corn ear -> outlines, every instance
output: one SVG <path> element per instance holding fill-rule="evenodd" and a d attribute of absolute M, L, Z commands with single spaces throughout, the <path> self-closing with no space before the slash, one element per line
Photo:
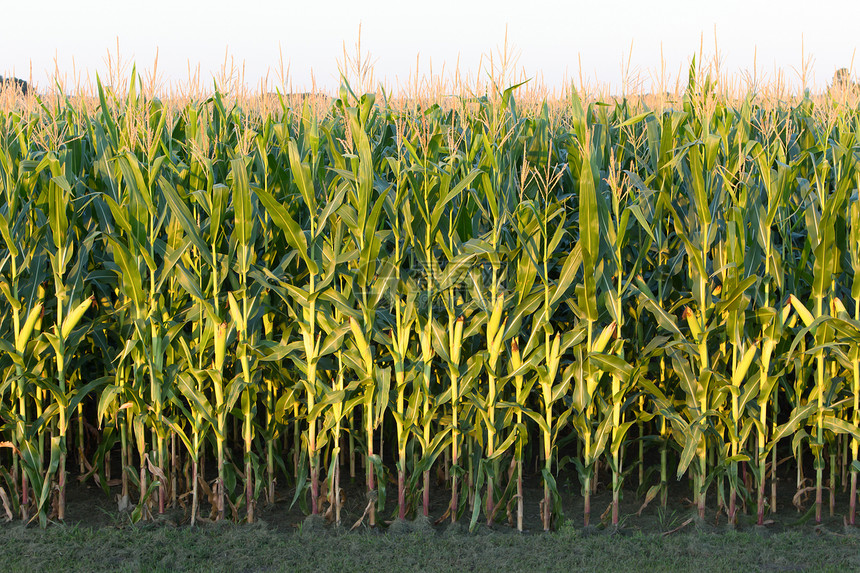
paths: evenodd
<path fill-rule="evenodd" d="M 26 348 L 28 342 L 36 324 L 42 314 L 43 305 L 39 301 L 31 310 L 16 340 L 16 349 L 19 354 L 22 354 Z"/>
<path fill-rule="evenodd" d="M 61 332 L 63 339 L 67 338 L 78 324 L 95 300 L 94 296 L 91 296 L 83 301 L 68 314 L 63 321 Z"/>

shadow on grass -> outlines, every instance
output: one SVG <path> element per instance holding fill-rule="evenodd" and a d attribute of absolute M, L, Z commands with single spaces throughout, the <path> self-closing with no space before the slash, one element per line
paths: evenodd
<path fill-rule="evenodd" d="M 613 532 L 588 531 L 566 526 L 551 534 L 518 535 L 487 530 L 478 535 L 451 535 L 407 530 L 402 523 L 397 533 L 375 534 L 359 531 L 348 534 L 327 529 L 289 533 L 260 524 L 240 525 L 212 524 L 196 529 L 154 524 L 143 527 L 117 527 L 53 526 L 44 531 L 13 524 L 0 528 L 0 571 L 306 571 L 598 571 L 860 571 L 860 535 L 811 529 L 776 532 L 764 536 L 754 529 L 742 531 L 705 532 L 693 529 L 668 536 L 620 531 Z"/>

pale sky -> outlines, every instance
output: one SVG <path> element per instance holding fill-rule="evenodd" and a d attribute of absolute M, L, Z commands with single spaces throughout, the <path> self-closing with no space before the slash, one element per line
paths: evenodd
<path fill-rule="evenodd" d="M 107 54 L 116 55 L 117 39 L 122 60 L 136 63 L 139 70 L 151 71 L 158 48 L 158 73 L 165 84 L 187 82 L 189 62 L 199 68 L 206 87 L 221 70 L 227 52 L 237 66 L 244 64 L 244 81 L 253 89 L 269 73 L 269 90 L 276 86 L 281 53 L 295 91 L 310 90 L 312 71 L 319 88 L 334 94 L 338 84 L 338 62 L 343 61 L 343 45 L 353 54 L 360 24 L 362 49 L 374 63 L 374 76 L 388 85 L 404 84 L 419 64 L 419 73 L 451 71 L 458 62 L 462 74 L 478 75 L 481 55 L 498 54 L 506 35 L 517 57 L 517 67 L 528 77 L 541 76 L 546 87 L 560 89 L 572 79 L 579 83 L 580 71 L 587 82 L 608 85 L 612 93 L 621 92 L 622 68 L 632 48 L 631 73 L 643 82 L 643 91 L 657 90 L 651 79 L 659 79 L 662 54 L 666 72 L 674 79 L 703 45 L 706 58 L 720 54 L 722 71 L 753 74 L 754 63 L 758 78 L 772 78 L 779 68 L 788 82 L 798 85 L 805 54 L 810 67 L 809 86 L 823 89 L 839 67 L 851 67 L 859 36 L 860 6 L 855 0 L 799 0 L 629 1 L 497 0 L 491 3 L 468 0 L 432 0 L 428 2 L 377 0 L 275 2 L 259 0 L 149 0 L 145 2 L 90 0 L 2 0 L 0 11 L 0 74 L 29 78 L 32 65 L 32 79 L 44 90 L 57 67 L 66 78 L 67 92 L 75 69 L 82 78 L 108 75 Z M 851 68 L 855 79 L 860 65 L 859 56 Z"/>

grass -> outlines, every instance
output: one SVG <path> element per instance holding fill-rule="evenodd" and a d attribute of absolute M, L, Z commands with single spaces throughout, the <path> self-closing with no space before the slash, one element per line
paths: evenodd
<path fill-rule="evenodd" d="M 412 533 L 403 535 L 367 533 L 335 534 L 325 532 L 289 533 L 260 524 L 248 527 L 223 524 L 197 529 L 154 526 L 130 528 L 52 527 L 45 530 L 25 529 L 17 525 L 0 529 L 0 571 L 345 571 L 633 571 L 847 571 L 860 569 L 860 537 L 808 530 L 789 531 L 768 535 L 753 531 L 716 533 L 693 531 L 665 537 L 641 533 L 612 535 L 603 533 L 585 534 L 583 530 L 566 527 L 553 534 L 517 535 L 486 530 L 474 535 L 438 533 Z"/>

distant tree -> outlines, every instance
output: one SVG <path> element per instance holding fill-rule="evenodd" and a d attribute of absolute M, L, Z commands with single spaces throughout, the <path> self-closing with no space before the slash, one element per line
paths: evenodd
<path fill-rule="evenodd" d="M 17 78 L 5 78 L 2 76 L 0 76 L 0 89 L 19 89 L 23 95 L 27 95 L 29 90 L 27 82 L 21 79 Z"/>
<path fill-rule="evenodd" d="M 842 94 L 852 92 L 858 90 L 858 84 L 852 81 L 850 71 L 846 68 L 840 68 L 835 71 L 829 91 L 832 94 Z"/>

